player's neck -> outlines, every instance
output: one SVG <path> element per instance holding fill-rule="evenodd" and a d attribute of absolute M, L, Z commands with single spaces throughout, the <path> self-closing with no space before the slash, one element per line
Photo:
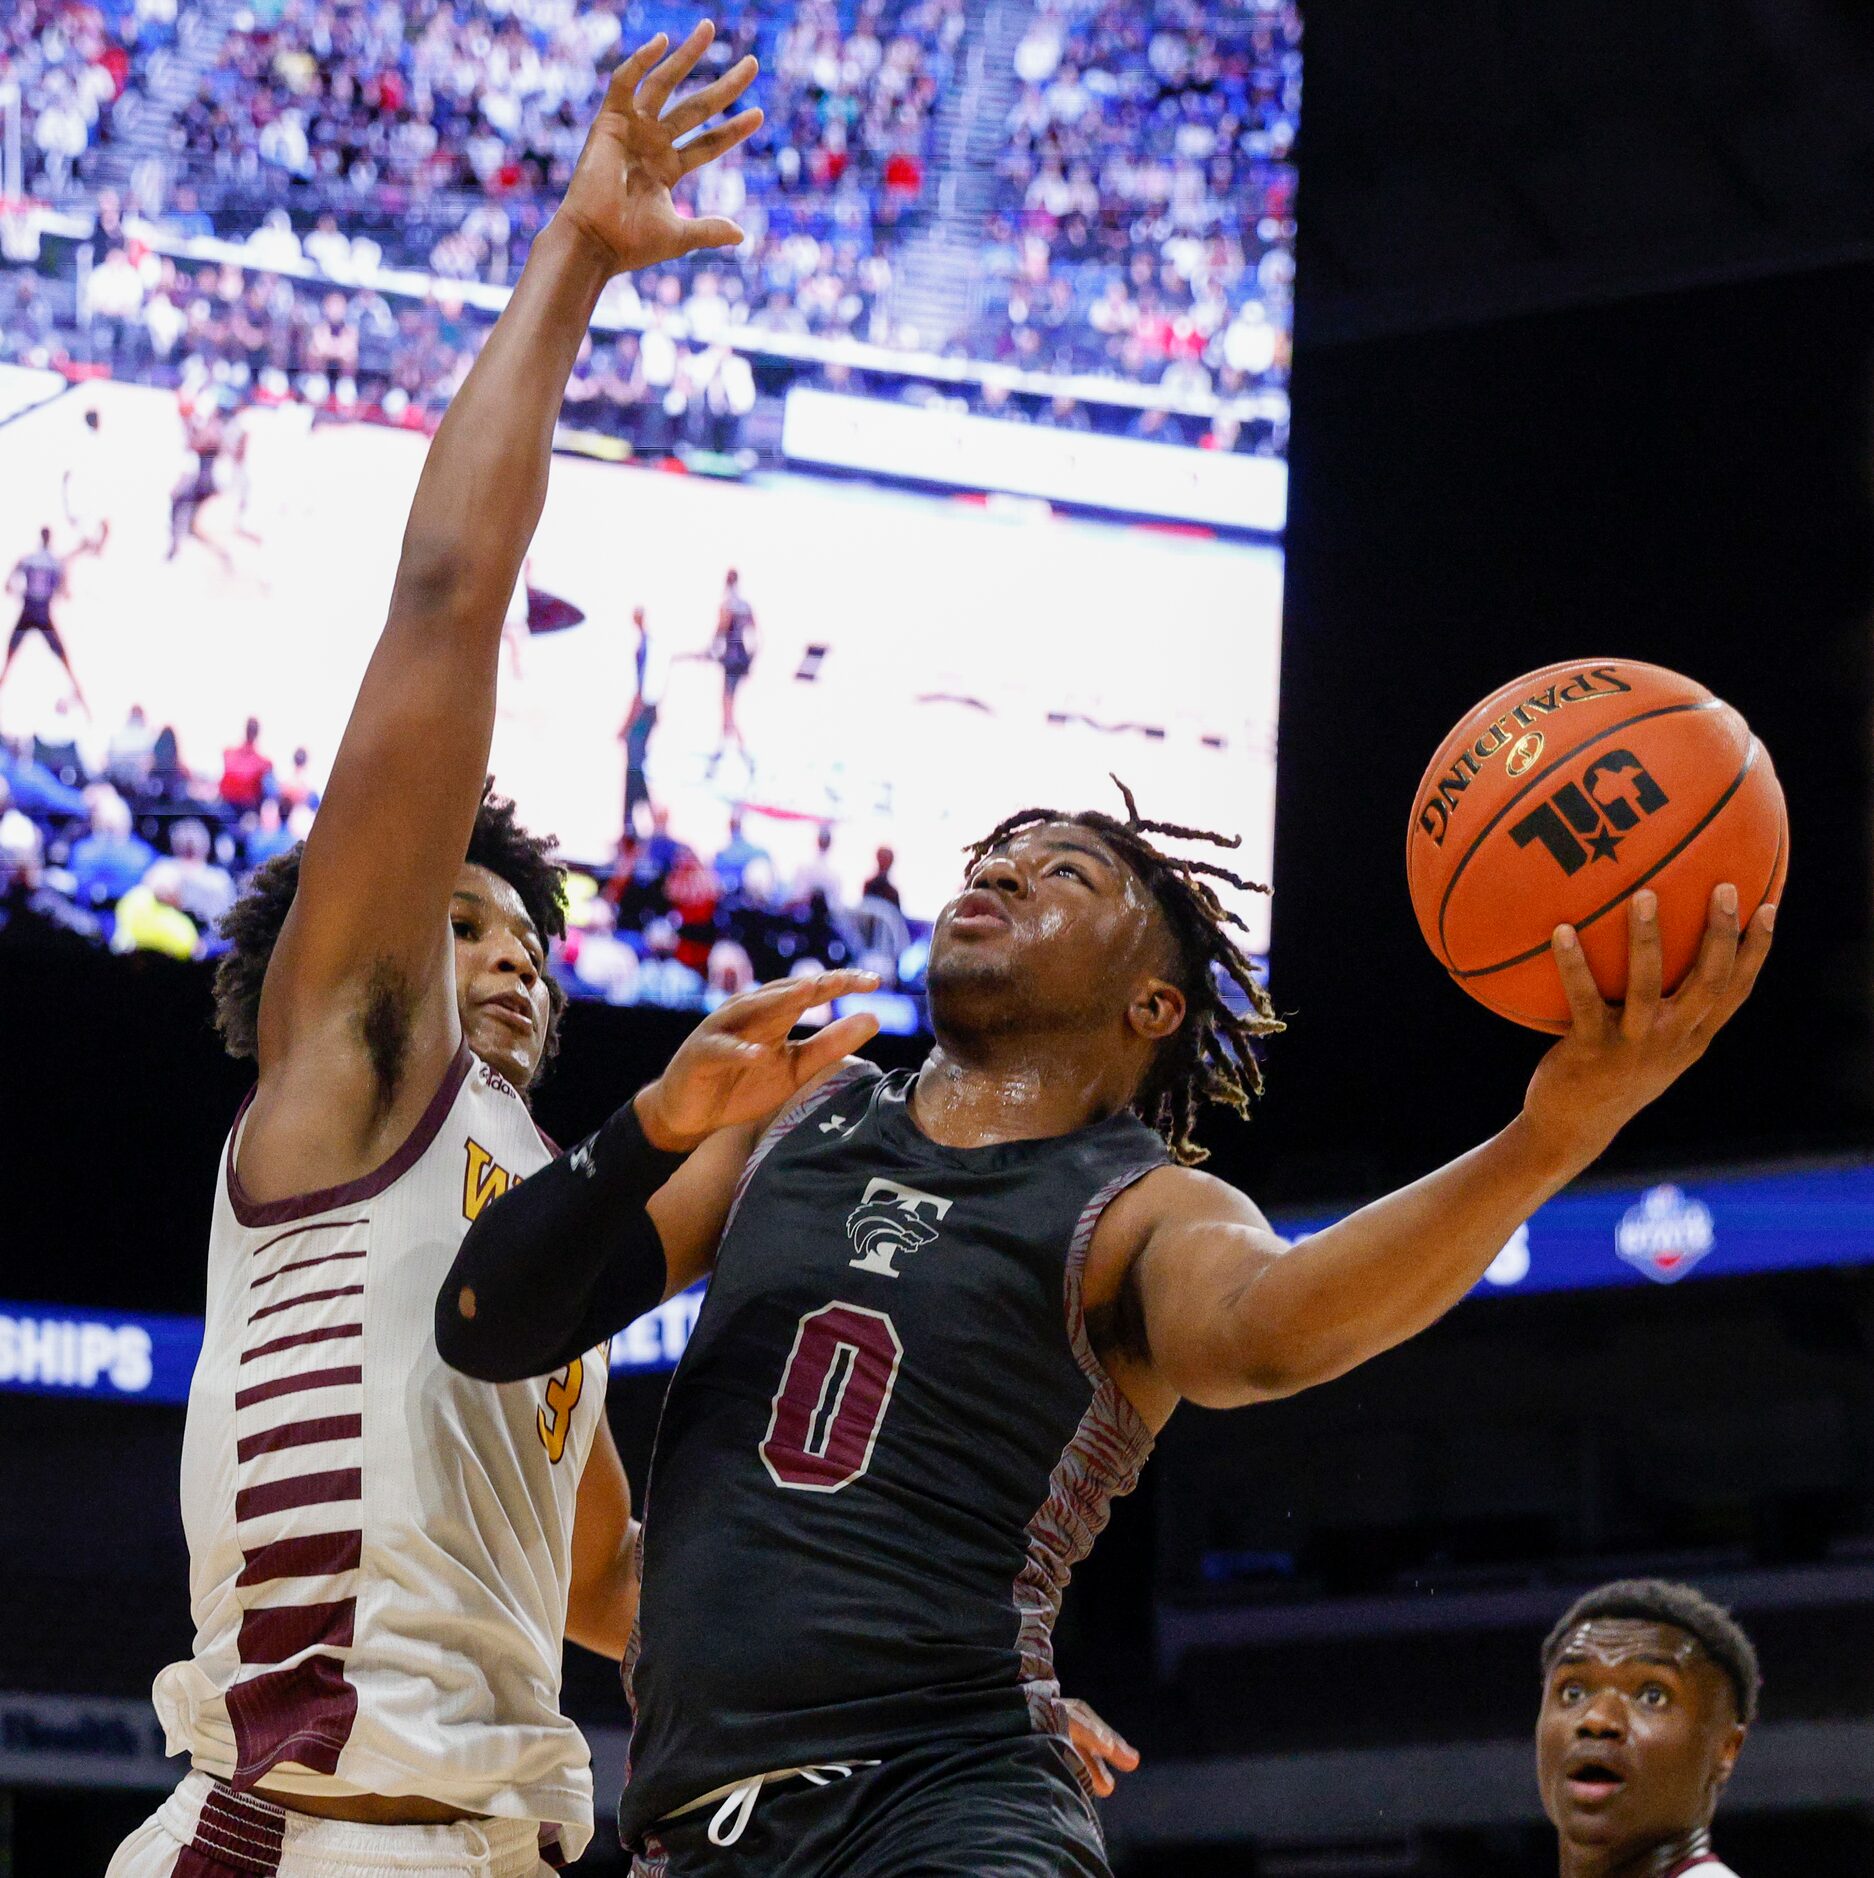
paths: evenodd
<path fill-rule="evenodd" d="M 1064 1136 L 1116 1112 L 1125 1102 L 1125 1092 L 1116 1085 L 1111 1065 L 1076 1061 L 1071 1050 L 1062 1050 L 1059 1038 L 1014 1038 L 969 1041 L 940 1038 L 922 1065 L 911 1096 L 913 1119 L 927 1137 L 942 1146 L 969 1148 L 1013 1140 Z"/>
<path fill-rule="evenodd" d="M 1625 1848 L 1572 1846 L 1564 1840 L 1561 1847 L 1559 1878 L 1667 1878 L 1693 1859 L 1712 1855 L 1709 1828 L 1701 1826 L 1636 1852 Z"/>

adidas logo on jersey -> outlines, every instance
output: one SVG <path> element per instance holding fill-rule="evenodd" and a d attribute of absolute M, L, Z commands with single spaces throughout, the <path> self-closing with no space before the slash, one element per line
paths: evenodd
<path fill-rule="evenodd" d="M 893 1262 L 896 1256 L 920 1251 L 937 1237 L 937 1226 L 954 1204 L 948 1199 L 878 1177 L 869 1181 L 860 1202 L 847 1217 L 847 1233 L 860 1255 L 848 1263 L 851 1268 L 894 1278 L 902 1275 Z"/>

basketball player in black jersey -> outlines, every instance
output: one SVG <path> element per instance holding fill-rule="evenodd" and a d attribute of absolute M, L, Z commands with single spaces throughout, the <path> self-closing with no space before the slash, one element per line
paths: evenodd
<path fill-rule="evenodd" d="M 1653 1580 L 1628 1580 L 1602 1586 L 1578 1599 L 1553 1628 L 1543 1648 L 1544 1689 L 1536 1739 L 1541 1801 L 1558 1834 L 1559 1878 L 1737 1878 L 1712 1850 L 1712 1818 L 1756 1713 L 1761 1680 L 1754 1647 L 1731 1616 L 1691 1587 Z"/>
<path fill-rule="evenodd" d="M 89 714 L 89 708 L 52 614 L 52 603 L 66 591 L 66 566 L 76 555 L 60 556 L 51 548 L 51 528 L 41 527 L 39 547 L 21 558 L 8 577 L 8 592 L 21 599 L 21 611 L 9 637 L 4 663 L 0 663 L 0 687 L 4 682 L 25 639 L 36 633 L 41 637 L 64 670 L 77 703 Z M 77 553 L 89 551 L 82 546 Z"/>
<path fill-rule="evenodd" d="M 1226 870 L 1164 853 L 1152 837 L 1200 834 L 1140 819 L 1128 794 L 1126 814 L 1019 812 L 985 836 L 934 931 L 928 978 L 935 1045 L 920 1071 L 884 1075 L 856 1060 L 813 1071 L 814 1044 L 789 1040 L 798 995 L 774 985 L 723 1006 L 595 1137 L 481 1215 L 437 1301 L 437 1339 L 451 1363 L 494 1380 L 548 1372 L 662 1296 L 710 1273 L 710 1289 L 663 1411 L 646 1507 L 638 1630 L 625 1674 L 637 1717 L 619 1827 L 649 1876 L 1096 1878 L 1106 1870 L 1098 1824 L 1066 1754 L 1049 1638 L 1063 1588 L 1181 1399 L 1219 1408 L 1277 1398 L 1334 1378 L 1431 1324 L 1471 1288 L 1520 1222 L 1595 1159 L 1620 1127 L 1692 1064 L 1746 997 L 1770 947 L 1771 909 L 1740 934 L 1733 888 L 1718 889 L 1692 977 L 1663 997 L 1657 905 L 1645 890 L 1631 901 L 1629 997 L 1609 1006 L 1567 927 L 1552 942 L 1574 1021 L 1537 1067 L 1521 1110 L 1491 1141 L 1290 1250 L 1246 1197 L 1199 1170 L 1192 1125 L 1205 1100 L 1243 1108 L 1260 1083 L 1252 1042 L 1278 1027 L 1209 881 Z M 1225 1004 L 1219 977 L 1235 981 L 1246 1010 Z"/>
<path fill-rule="evenodd" d="M 193 539 L 211 551 L 230 571 L 234 562 L 223 545 L 201 531 L 200 519 L 203 508 L 219 494 L 217 466 L 227 440 L 220 393 L 211 389 L 183 413 L 186 452 L 193 458 L 172 490 L 170 501 L 170 541 L 166 559 L 174 560 L 185 538 Z"/>

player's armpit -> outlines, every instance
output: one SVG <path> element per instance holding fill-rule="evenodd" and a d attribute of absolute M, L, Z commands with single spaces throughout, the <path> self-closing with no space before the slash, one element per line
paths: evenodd
<path fill-rule="evenodd" d="M 635 1617 L 639 1590 L 636 1566 L 637 1521 L 632 1519 L 630 1489 L 608 1424 L 602 1416 L 579 1483 L 571 1545 L 571 1569 L 565 1633 L 569 1640 L 613 1660 L 623 1660 Z"/>

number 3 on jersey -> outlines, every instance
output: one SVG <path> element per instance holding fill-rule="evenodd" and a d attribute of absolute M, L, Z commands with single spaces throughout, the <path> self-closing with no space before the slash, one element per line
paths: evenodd
<path fill-rule="evenodd" d="M 537 1412 L 537 1431 L 551 1463 L 557 1465 L 561 1460 L 571 1428 L 573 1414 L 583 1391 L 584 1358 L 575 1358 L 562 1373 L 549 1379 L 545 1392 L 545 1403 Z"/>
<path fill-rule="evenodd" d="M 867 1472 L 904 1352 L 890 1316 L 864 1307 L 835 1302 L 802 1316 L 772 1404 L 771 1418 L 759 1452 L 770 1477 L 783 1489 L 828 1493 L 839 1491 Z"/>

